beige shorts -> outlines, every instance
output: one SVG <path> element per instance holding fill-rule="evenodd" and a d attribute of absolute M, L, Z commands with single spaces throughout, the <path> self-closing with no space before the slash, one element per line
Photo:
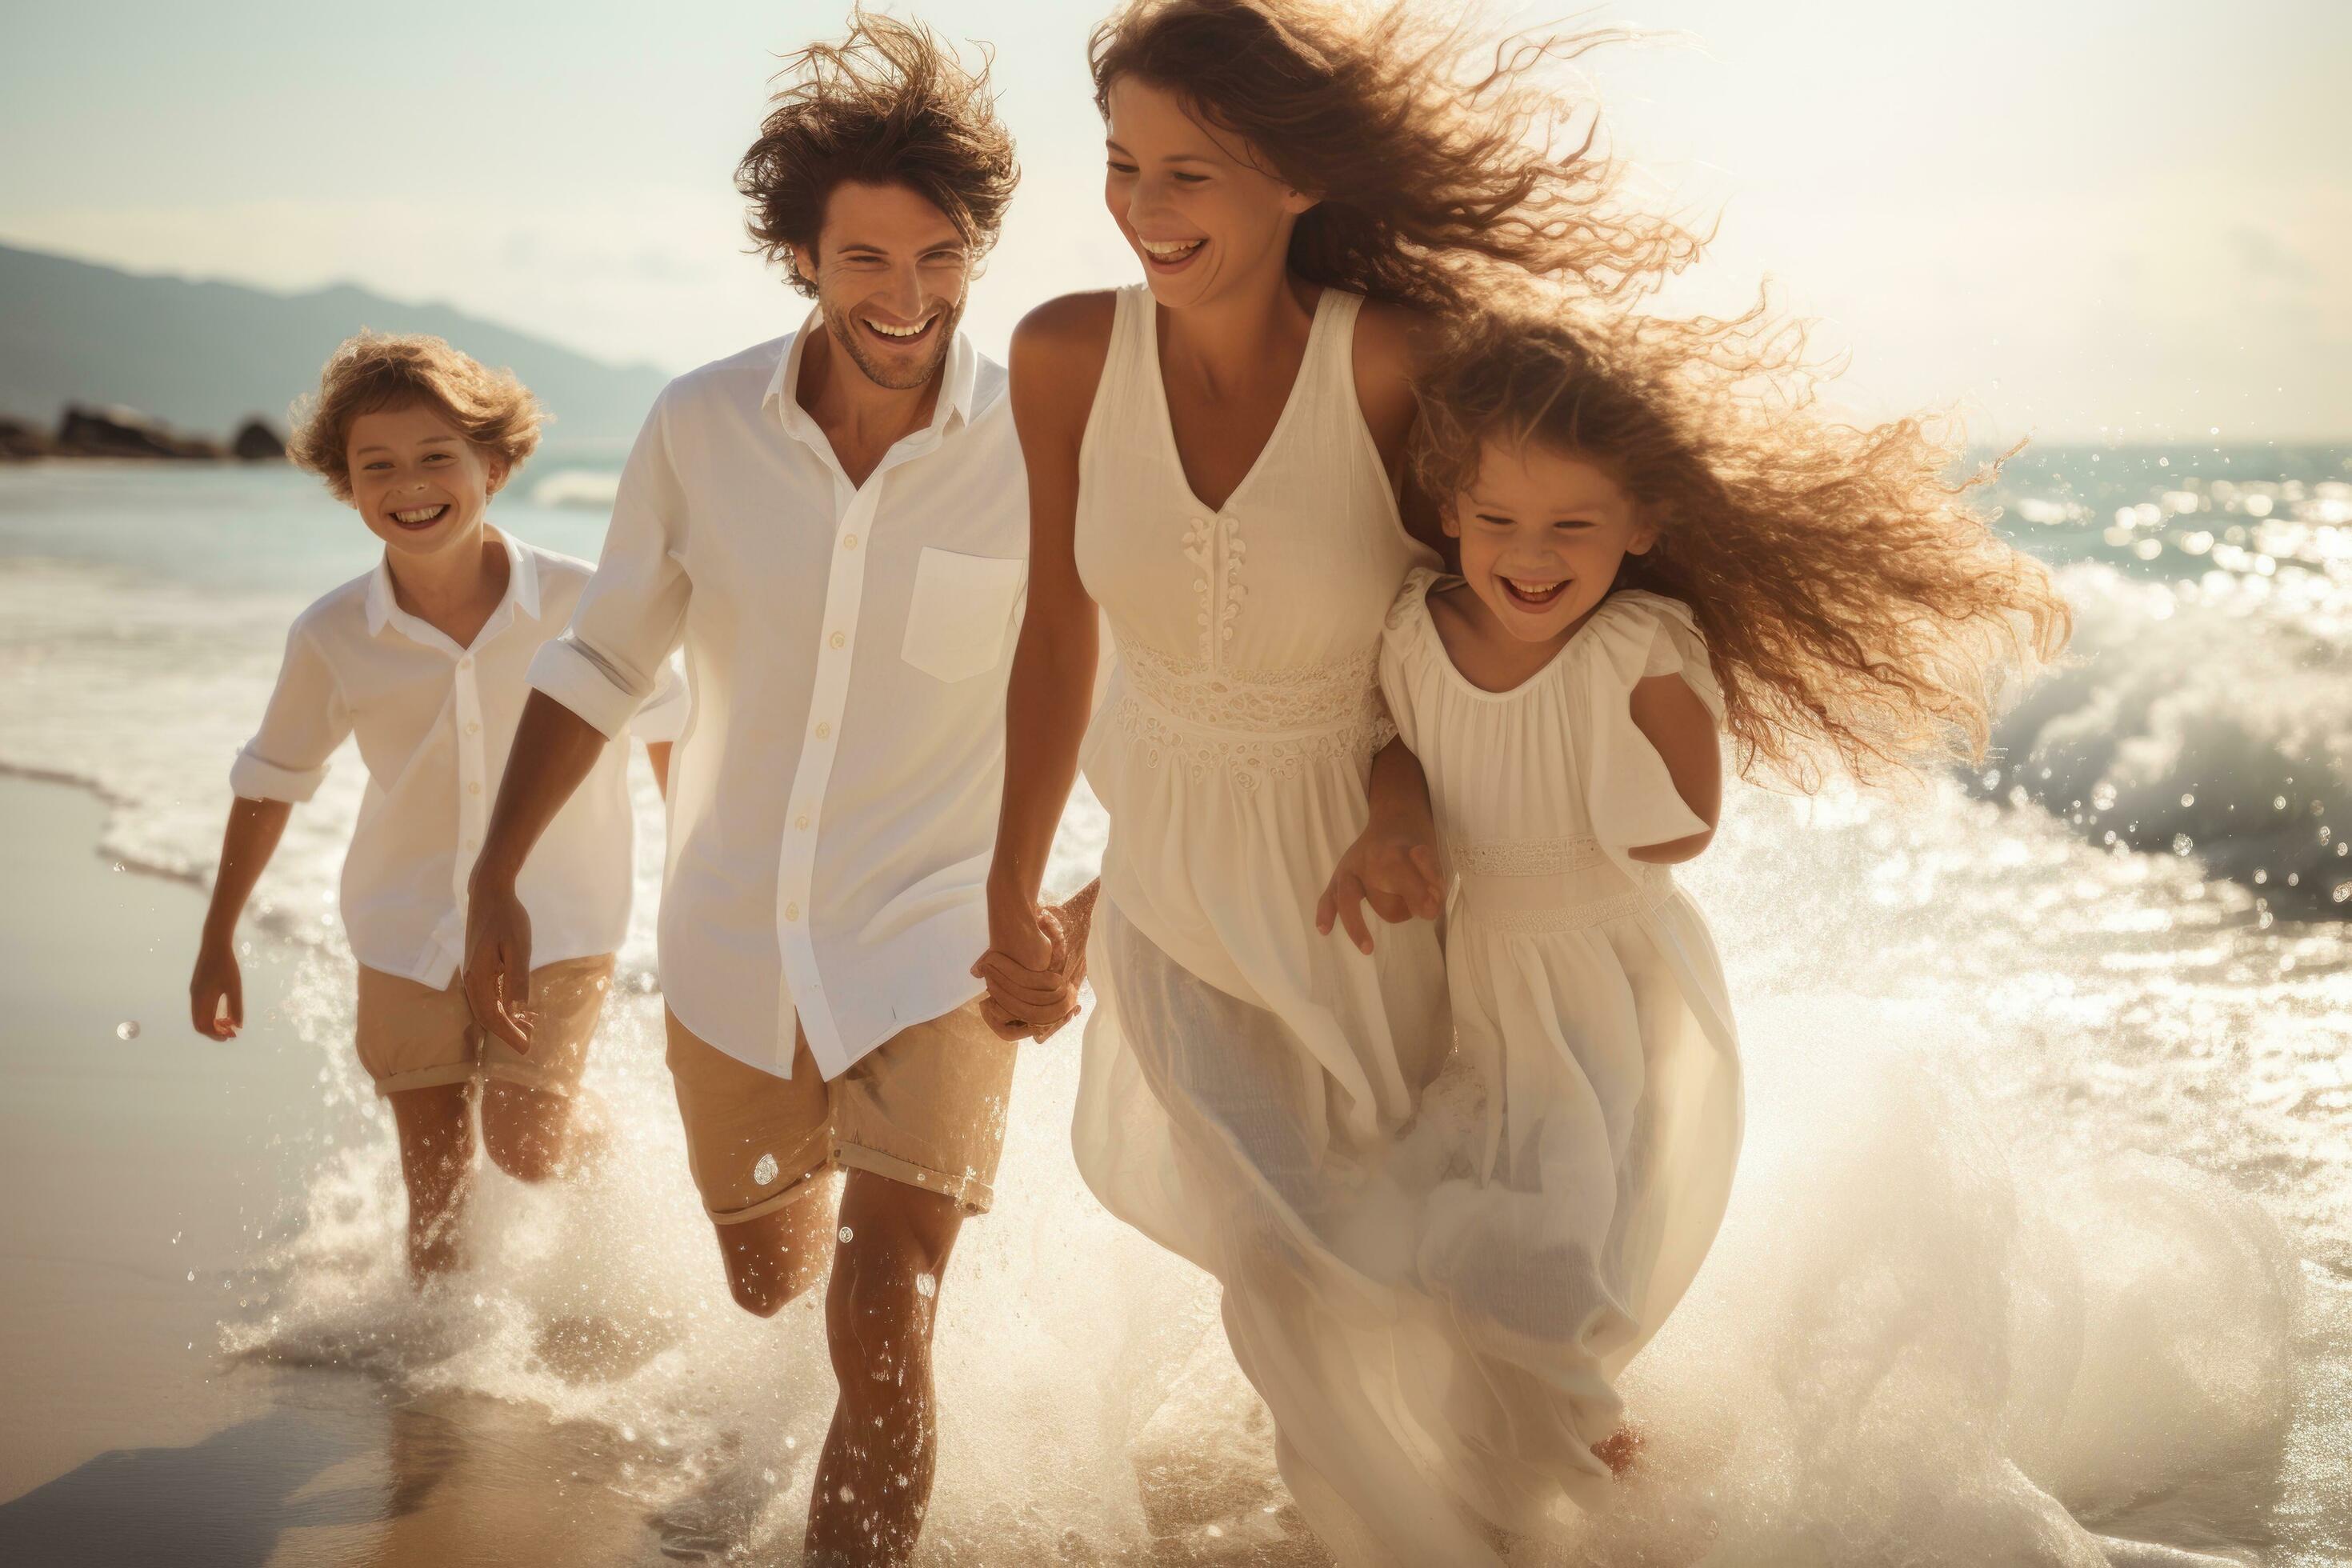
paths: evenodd
<path fill-rule="evenodd" d="M 952 1198 L 969 1214 L 983 1213 L 992 1205 L 992 1183 L 1003 1146 L 1016 1047 L 997 1037 L 981 1019 L 976 1002 L 896 1034 L 830 1082 L 822 1078 L 803 1036 L 798 1037 L 792 1078 L 782 1078 L 742 1062 L 705 1042 L 667 1011 L 667 1058 L 686 1132 L 690 1169 L 709 1215 L 720 1226 L 756 1219 L 785 1207 L 835 1165 L 873 1173 Z"/>
<path fill-rule="evenodd" d="M 529 1056 L 476 1026 L 459 977 L 439 991 L 405 978 L 359 966 L 356 1039 L 359 1056 L 381 1097 L 413 1089 L 491 1079 L 565 1096 L 576 1089 L 609 987 L 614 957 L 609 954 L 568 960 L 532 970 L 530 1006 L 537 1016 Z"/>

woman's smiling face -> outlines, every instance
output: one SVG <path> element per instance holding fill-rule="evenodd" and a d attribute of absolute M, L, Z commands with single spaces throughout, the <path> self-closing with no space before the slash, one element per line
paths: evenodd
<path fill-rule="evenodd" d="M 1538 444 L 1514 445 L 1487 441 L 1472 487 L 1456 498 L 1445 519 L 1446 531 L 1460 540 L 1461 571 L 1469 587 L 1508 636 L 1528 642 L 1552 642 L 1567 637 L 1612 589 L 1625 555 L 1645 553 L 1657 539 L 1655 527 L 1639 521 L 1637 508 L 1609 465 Z"/>
<path fill-rule="evenodd" d="M 1256 278 L 1268 268 L 1281 275 L 1296 218 L 1316 204 L 1252 162 L 1244 146 L 1202 125 L 1177 93 L 1130 75 L 1114 81 L 1109 89 L 1105 198 L 1114 220 L 1141 261 L 1154 298 L 1171 310 L 1195 305 L 1243 279 Z"/>

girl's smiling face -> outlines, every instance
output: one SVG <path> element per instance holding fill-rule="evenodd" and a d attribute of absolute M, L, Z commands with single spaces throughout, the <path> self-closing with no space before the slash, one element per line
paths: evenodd
<path fill-rule="evenodd" d="M 1109 88 L 1105 199 L 1113 218 L 1142 263 L 1154 298 L 1171 310 L 1194 305 L 1234 282 L 1272 268 L 1278 276 L 1286 266 L 1290 236 L 1298 216 L 1317 204 L 1247 160 L 1242 148 L 1200 123 L 1175 92 L 1130 76 L 1118 79 Z"/>
<path fill-rule="evenodd" d="M 1655 527 L 1643 521 L 1610 464 L 1534 442 L 1518 445 L 1485 442 L 1476 478 L 1447 510 L 1444 531 L 1460 541 L 1461 574 L 1500 629 L 1517 639 L 1538 643 L 1564 641 L 1611 590 L 1625 555 L 1649 552 L 1657 538 Z"/>
<path fill-rule="evenodd" d="M 352 419 L 345 439 L 352 503 L 369 528 L 392 550 L 420 557 L 479 542 L 488 498 L 504 479 L 504 462 L 478 446 L 436 406 L 422 402 L 362 414 Z"/>

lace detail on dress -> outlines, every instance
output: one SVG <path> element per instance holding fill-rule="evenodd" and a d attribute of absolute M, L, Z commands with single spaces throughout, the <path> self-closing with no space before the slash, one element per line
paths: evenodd
<path fill-rule="evenodd" d="M 1462 846 L 1452 851 L 1456 868 L 1465 874 L 1479 876 L 1524 876 L 1552 875 L 1585 870 L 1605 862 L 1597 839 L 1588 837 L 1509 842 L 1491 842 Z"/>
<path fill-rule="evenodd" d="M 1481 910 L 1473 906 L 1466 912 L 1467 918 L 1490 932 L 1507 935 L 1538 935 L 1584 929 L 1647 913 L 1662 902 L 1671 888 L 1671 883 L 1661 889 L 1638 889 L 1605 899 L 1553 909 Z"/>
<path fill-rule="evenodd" d="M 1544 839 L 1487 842 L 1450 847 L 1464 917 L 1492 932 L 1530 934 L 1578 930 L 1648 912 L 1675 889 L 1671 870 L 1662 866 L 1637 866 L 1630 876 L 1605 855 L 1596 838 L 1588 836 Z"/>
<path fill-rule="evenodd" d="M 1221 516 L 1194 518 L 1181 537 L 1182 553 L 1197 571 L 1193 585 L 1202 603 L 1195 616 L 1200 634 L 1200 658 L 1205 662 L 1215 663 L 1223 644 L 1232 640 L 1239 610 L 1248 593 L 1241 579 L 1248 542 L 1238 535 L 1236 520 Z"/>
<path fill-rule="evenodd" d="M 1225 771 L 1252 784 L 1263 778 L 1294 779 L 1311 767 L 1339 762 L 1359 763 L 1382 748 L 1396 733 L 1376 686 L 1377 648 L 1333 664 L 1306 666 L 1263 675 L 1236 675 L 1138 645 L 1118 649 L 1120 684 L 1109 717 L 1156 767 L 1176 763 L 1197 778 Z"/>

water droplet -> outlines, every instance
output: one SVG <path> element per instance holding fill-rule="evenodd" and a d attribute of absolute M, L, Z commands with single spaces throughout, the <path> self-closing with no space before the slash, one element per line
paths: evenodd
<path fill-rule="evenodd" d="M 842 1226 L 838 1232 L 838 1241 L 842 1244 L 847 1244 L 852 1241 L 854 1235 L 853 1228 L 847 1226 Z"/>
<path fill-rule="evenodd" d="M 193 1270 L 190 1270 L 186 1273 L 185 1278 L 187 1282 L 194 1282 L 195 1277 Z"/>
<path fill-rule="evenodd" d="M 915 1285 L 918 1295 L 927 1300 L 935 1297 L 937 1290 L 936 1278 L 927 1273 L 918 1275 Z"/>
<path fill-rule="evenodd" d="M 848 1485 L 845 1484 L 839 1488 L 838 1494 L 839 1500 L 845 1503 L 850 1502 L 855 1500 L 854 1489 Z"/>
<path fill-rule="evenodd" d="M 478 1309 L 483 1307 L 486 1303 L 485 1296 L 478 1292 L 472 1297 L 472 1304 Z"/>
<path fill-rule="evenodd" d="M 118 1024 L 114 1031 L 118 1038 L 126 1041 L 135 1039 L 141 1035 L 141 1025 L 135 1020 L 126 1020 Z"/>
<path fill-rule="evenodd" d="M 773 1487 L 779 1480 L 777 1473 L 772 1468 L 764 1468 L 761 1473 L 761 1478 L 763 1484 Z"/>
<path fill-rule="evenodd" d="M 784 1445 L 788 1451 L 796 1448 L 797 1440 L 795 1436 L 787 1434 L 784 1439 Z"/>
<path fill-rule="evenodd" d="M 779 1171 L 779 1163 L 772 1152 L 763 1152 L 753 1167 L 752 1175 L 756 1184 L 764 1186 L 775 1181 Z"/>

